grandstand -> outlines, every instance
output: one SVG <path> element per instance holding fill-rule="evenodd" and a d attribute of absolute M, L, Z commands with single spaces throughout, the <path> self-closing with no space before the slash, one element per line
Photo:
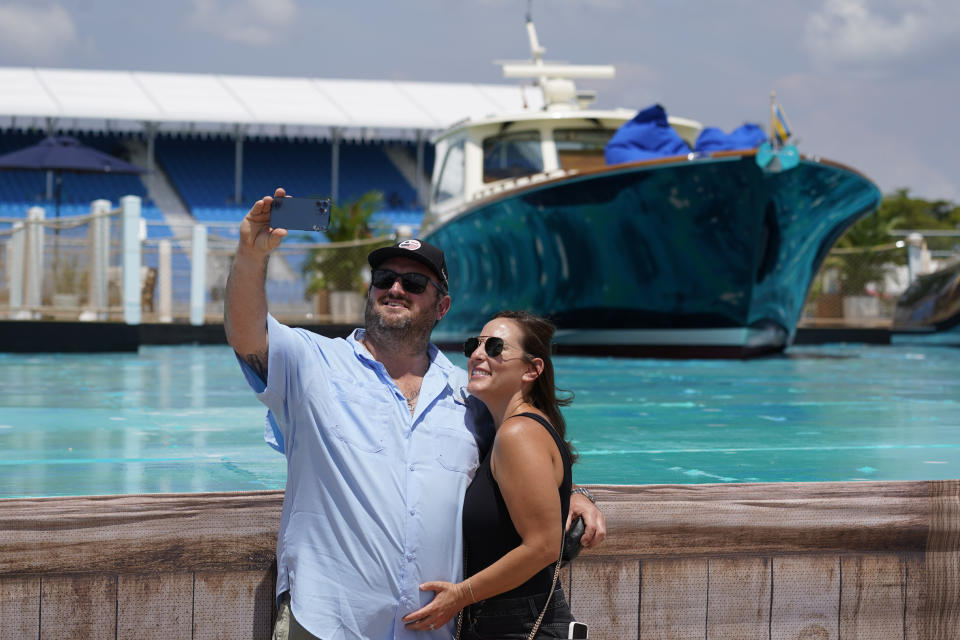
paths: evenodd
<path fill-rule="evenodd" d="M 55 213 L 51 176 L 34 171 L 0 171 L 0 315 L 11 274 L 4 250 L 6 238 L 16 221 L 25 219 L 29 207 L 44 207 L 47 219 L 71 220 L 89 214 L 93 200 L 106 199 L 116 206 L 124 195 L 142 198 L 144 268 L 158 269 L 159 242 L 171 242 L 175 315 L 181 316 L 189 296 L 191 227 L 200 223 L 209 229 L 210 239 L 206 279 L 211 315 L 218 315 L 223 282 L 240 220 L 252 202 L 282 185 L 292 195 L 330 197 L 343 204 L 373 189 L 382 193 L 384 206 L 372 220 L 385 234 L 417 233 L 423 214 L 434 157 L 429 137 L 454 121 L 526 106 L 522 90 L 515 86 L 150 73 L 0 67 L 0 84 L 7 90 L 0 95 L 0 154 L 29 146 L 49 135 L 73 135 L 78 141 L 148 169 L 143 176 L 107 174 L 63 174 L 59 211 Z M 292 308 L 306 305 L 300 268 L 309 249 L 298 236 L 297 248 L 271 264 L 268 286 L 272 299 Z M 46 235 L 45 245 L 56 243 L 56 256 L 74 246 L 74 260 L 82 260 L 85 226 L 59 226 Z M 315 233 L 308 241 L 321 244 L 327 239 Z M 115 250 L 110 265 L 120 264 Z"/>
<path fill-rule="evenodd" d="M 185 209 L 196 222 L 238 223 L 252 202 L 282 185 L 290 194 L 328 198 L 331 192 L 330 166 L 331 146 L 328 140 L 261 138 L 246 141 L 244 147 L 243 192 L 238 203 L 234 194 L 234 141 L 224 136 L 198 137 L 170 134 L 157 138 L 155 172 L 168 180 Z M 418 224 L 424 210 L 414 187 L 394 165 L 386 151 L 406 154 L 412 160 L 415 150 L 409 141 L 378 140 L 366 142 L 346 142 L 341 149 L 341 200 L 349 201 L 373 189 L 383 193 L 386 206 L 379 218 L 392 226 Z M 73 216 L 88 213 L 90 201 L 103 197 L 116 203 L 122 195 L 137 195 L 145 199 L 144 216 L 149 222 L 164 223 L 163 211 L 154 204 L 148 189 L 155 178 L 115 174 L 79 174 L 63 173 L 60 216 Z M 30 206 L 54 207 L 52 190 L 48 190 L 46 174 L 34 171 L 0 171 L 0 217 L 23 217 Z M 66 130 L 59 132 L 74 136 L 82 143 L 127 160 L 145 153 L 145 142 L 132 134 L 114 135 Z M 45 131 L 0 129 L 0 154 L 36 144 L 45 136 Z M 151 237 L 169 235 L 163 224 L 150 225 Z M 424 165 L 424 171 L 431 171 L 431 165 Z"/>

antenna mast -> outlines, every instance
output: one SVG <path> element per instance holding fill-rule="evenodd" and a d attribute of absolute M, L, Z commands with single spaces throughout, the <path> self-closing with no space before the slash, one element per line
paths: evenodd
<path fill-rule="evenodd" d="M 549 110 L 561 110 L 574 108 L 574 99 L 582 109 L 595 98 L 593 92 L 578 92 L 573 81 L 576 78 L 599 78 L 608 79 L 614 77 L 615 71 L 613 65 L 579 65 L 552 63 L 545 62 L 542 57 L 546 50 L 539 42 L 532 17 L 532 0 L 528 0 L 528 8 L 526 18 L 526 27 L 532 58 L 526 62 L 517 63 L 509 62 L 502 64 L 504 78 L 534 78 L 543 93 L 545 108 Z"/>

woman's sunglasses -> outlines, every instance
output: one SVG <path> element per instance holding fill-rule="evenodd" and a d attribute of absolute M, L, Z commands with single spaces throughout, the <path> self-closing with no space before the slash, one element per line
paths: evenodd
<path fill-rule="evenodd" d="M 371 279 L 371 284 L 375 287 L 381 289 L 390 289 L 399 277 L 402 286 L 405 291 L 412 294 L 419 294 L 424 292 L 428 283 L 432 284 L 442 293 L 442 288 L 426 275 L 417 272 L 399 273 L 389 269 L 377 269 L 372 272 Z"/>
<path fill-rule="evenodd" d="M 485 353 L 489 357 L 494 358 L 500 356 L 503 351 L 505 344 L 504 339 L 494 336 L 486 337 L 480 336 L 468 338 L 464 343 L 464 355 L 469 359 L 480 344 L 483 344 Z M 526 352 L 523 357 L 527 357 Z"/>

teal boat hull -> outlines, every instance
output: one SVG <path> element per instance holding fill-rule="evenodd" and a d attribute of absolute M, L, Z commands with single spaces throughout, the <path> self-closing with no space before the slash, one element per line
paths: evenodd
<path fill-rule="evenodd" d="M 810 284 L 829 249 L 849 225 L 878 207 L 882 196 L 871 180 L 841 165 L 804 158 L 791 170 L 772 172 L 760 169 L 752 153 L 621 165 L 529 186 L 480 201 L 428 233 L 425 238 L 446 250 L 453 306 L 434 332 L 435 342 L 451 345 L 478 331 L 490 316 L 502 309 L 523 309 L 550 317 L 558 327 L 556 341 L 559 352 L 634 356 L 749 357 L 783 350 L 792 341 Z"/>

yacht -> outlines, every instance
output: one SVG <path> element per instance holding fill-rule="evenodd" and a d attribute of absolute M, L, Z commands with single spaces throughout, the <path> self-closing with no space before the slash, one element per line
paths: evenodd
<path fill-rule="evenodd" d="M 658 104 L 644 110 L 591 108 L 596 94 L 576 88 L 575 79 L 613 77 L 612 66 L 546 63 L 531 19 L 526 25 L 532 60 L 503 64 L 505 78 L 534 78 L 543 102 L 523 110 L 456 122 L 434 139 L 436 154 L 430 202 L 423 221 L 422 236 L 446 250 L 453 308 L 432 334 L 437 344 L 452 345 L 477 332 L 491 315 L 502 309 L 523 309 L 549 317 L 559 327 L 555 337 L 557 353 L 677 357 L 751 357 L 781 351 L 791 343 L 810 284 L 829 249 L 848 226 L 880 205 L 881 193 L 870 180 L 849 167 L 822 158 L 800 155 L 794 146 L 768 142 L 754 143 L 734 148 L 699 143 L 717 131 L 691 119 L 669 116 Z M 655 137 L 634 156 L 611 153 L 611 146 L 639 119 Z"/>

